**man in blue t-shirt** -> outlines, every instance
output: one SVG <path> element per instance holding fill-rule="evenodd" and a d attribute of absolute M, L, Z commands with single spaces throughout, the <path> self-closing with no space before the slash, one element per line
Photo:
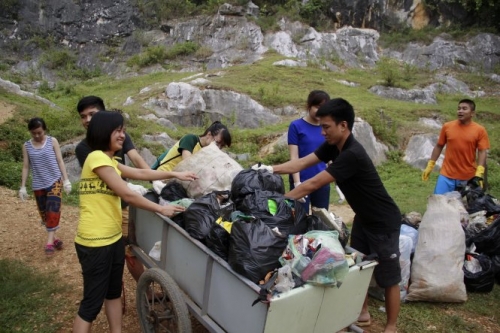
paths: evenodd
<path fill-rule="evenodd" d="M 401 214 L 397 206 L 386 190 L 371 160 L 365 150 L 352 134 L 352 130 L 354 122 L 354 109 L 345 99 L 337 98 L 327 102 L 320 107 L 316 114 L 319 118 L 325 142 L 314 152 L 302 158 L 273 166 L 253 165 L 254 170 L 259 168 L 280 174 L 289 174 L 297 172 L 316 164 L 332 161 L 326 170 L 307 180 L 285 195 L 293 199 L 299 199 L 329 183 L 336 181 L 355 214 L 351 235 L 351 246 L 362 253 L 367 254 L 375 254 L 378 258 L 378 264 L 375 268 L 374 275 L 377 282 L 385 291 L 385 303 L 387 320 L 384 332 L 391 333 L 396 332 L 396 325 L 400 307 L 400 296 L 399 283 L 401 279 L 399 240 L 401 221 Z M 368 303 L 366 298 L 358 320 L 358 326 L 370 324 L 370 315 L 368 311 Z"/>

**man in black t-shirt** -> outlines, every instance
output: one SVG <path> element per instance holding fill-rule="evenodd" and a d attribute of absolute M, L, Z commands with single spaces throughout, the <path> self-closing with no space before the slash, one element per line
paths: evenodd
<path fill-rule="evenodd" d="M 375 268 L 374 275 L 377 282 L 385 291 L 385 301 L 387 320 L 384 333 L 396 332 L 396 324 L 400 306 L 400 294 L 399 283 L 401 279 L 401 271 L 399 261 L 399 238 L 401 222 L 401 212 L 386 190 L 371 160 L 365 150 L 352 134 L 352 130 L 354 122 L 354 109 L 345 99 L 337 98 L 325 103 L 318 109 L 316 116 L 320 118 L 320 123 L 325 141 L 316 151 L 302 158 L 274 166 L 256 165 L 251 168 L 256 169 L 260 168 L 279 174 L 293 174 L 318 163 L 332 161 L 328 168 L 285 194 L 288 198 L 299 199 L 330 183 L 336 182 L 340 188 L 355 214 L 351 235 L 351 246 L 364 254 L 377 254 L 379 264 Z M 366 326 L 370 324 L 370 316 L 366 297 L 357 325 Z"/>

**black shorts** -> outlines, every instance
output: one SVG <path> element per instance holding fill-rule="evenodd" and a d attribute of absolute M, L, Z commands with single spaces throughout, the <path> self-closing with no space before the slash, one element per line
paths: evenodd
<path fill-rule="evenodd" d="M 80 304 L 78 315 L 84 320 L 88 322 L 94 321 L 101 309 L 105 299 L 115 299 L 121 297 L 123 273 L 124 269 L 125 251 L 123 239 L 121 237 L 118 241 L 110 245 L 102 247 L 87 247 L 75 243 L 75 247 L 82 270 L 84 287 L 83 294 L 83 299 Z"/>
<path fill-rule="evenodd" d="M 378 264 L 375 268 L 374 273 L 375 280 L 380 287 L 385 288 L 399 284 L 401 280 L 401 271 L 399 259 L 400 258 L 399 245 L 399 238 L 400 232 L 396 231 L 387 233 L 374 233 L 362 227 L 360 221 L 355 219 L 351 233 L 351 241 L 350 245 L 356 250 L 366 255 L 376 254 L 378 258 Z"/>

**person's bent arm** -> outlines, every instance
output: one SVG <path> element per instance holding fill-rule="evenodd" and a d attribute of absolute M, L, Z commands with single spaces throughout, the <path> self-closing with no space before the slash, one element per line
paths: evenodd
<path fill-rule="evenodd" d="M 486 166 L 487 150 L 479 150 L 478 153 L 478 158 L 477 162 L 478 166 L 482 166 L 484 167 Z"/>
<path fill-rule="evenodd" d="M 335 181 L 334 177 L 330 173 L 326 171 L 322 171 L 315 176 L 302 183 L 291 191 L 285 194 L 286 197 L 291 198 L 296 200 L 300 199 L 326 185 Z"/>
<path fill-rule="evenodd" d="M 192 154 L 189 150 L 185 149 L 183 149 L 181 155 L 183 160 L 191 156 Z"/>
<path fill-rule="evenodd" d="M 157 213 L 167 216 L 171 216 L 175 213 L 185 211 L 182 206 L 171 205 L 161 206 L 145 198 L 139 194 L 129 189 L 127 185 L 113 168 L 109 166 L 102 166 L 93 170 L 103 182 L 104 181 L 110 189 L 126 202 L 133 206 Z M 134 169 L 138 171 L 143 169 Z"/>
<path fill-rule="evenodd" d="M 435 161 L 438 159 L 442 151 L 444 146 L 436 144 L 436 145 L 433 150 L 431 154 L 430 160 Z"/>
<path fill-rule="evenodd" d="M 304 157 L 296 160 L 291 160 L 282 164 L 272 166 L 273 170 L 273 173 L 280 174 L 291 174 L 296 173 L 304 169 L 316 164 L 320 162 L 319 158 L 318 158 L 314 152 Z"/>
<path fill-rule="evenodd" d="M 150 169 L 150 167 L 144 160 L 140 155 L 136 149 L 132 149 L 127 152 L 127 156 L 135 167 L 137 168 L 144 169 Z"/>
<path fill-rule="evenodd" d="M 172 178 L 189 181 L 198 179 L 198 177 L 195 173 L 187 171 L 182 172 L 168 171 L 163 171 L 148 169 L 139 169 L 130 167 L 122 164 L 118 164 L 118 168 L 122 173 L 122 177 L 138 180 L 143 180 L 147 181 L 160 180 Z"/>
<path fill-rule="evenodd" d="M 293 160 L 298 160 L 299 158 L 298 147 L 297 145 L 289 144 L 288 146 L 289 148 L 290 158 L 291 162 Z M 297 172 L 292 174 L 294 184 L 296 184 L 300 183 L 300 172 Z"/>

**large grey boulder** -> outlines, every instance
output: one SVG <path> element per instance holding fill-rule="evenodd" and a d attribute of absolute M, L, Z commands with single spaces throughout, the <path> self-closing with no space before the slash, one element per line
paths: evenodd
<path fill-rule="evenodd" d="M 352 67 L 362 67 L 365 65 L 374 65 L 378 59 L 377 42 L 379 35 L 377 31 L 370 29 L 363 29 L 348 27 L 341 28 L 334 33 L 319 33 L 313 28 L 305 26 L 300 30 L 295 26 L 292 27 L 297 31 L 303 31 L 303 35 L 300 39 L 299 43 L 295 43 L 294 32 L 289 30 L 284 30 L 266 34 L 264 42 L 266 46 L 285 56 L 297 58 L 301 60 L 330 61 L 336 61 Z"/>
<path fill-rule="evenodd" d="M 265 124 L 273 124 L 278 122 L 280 118 L 248 96 L 231 91 L 211 89 L 202 89 L 183 82 L 173 82 L 168 85 L 165 92 L 166 99 L 156 98 L 151 99 L 146 103 L 143 106 L 154 111 L 157 117 L 161 118 L 165 118 L 177 124 L 184 126 L 203 126 L 208 118 L 211 121 L 220 120 L 228 124 L 234 125 L 243 128 L 256 128 Z"/>
<path fill-rule="evenodd" d="M 173 146 L 173 145 L 178 141 L 173 139 L 166 133 L 160 133 L 162 134 L 150 135 L 143 135 L 142 137 L 144 141 L 149 142 L 161 144 L 164 148 L 169 148 Z"/>
<path fill-rule="evenodd" d="M 206 68 L 208 69 L 229 67 L 232 62 L 244 63 L 248 64 L 260 59 L 262 54 L 268 50 L 263 45 L 264 36 L 259 26 L 255 23 L 249 20 L 244 16 L 231 14 L 223 10 L 218 12 L 216 15 L 208 17 L 198 17 L 182 21 L 171 21 L 164 24 L 163 26 L 168 32 L 164 42 L 165 45 L 171 45 L 175 43 L 189 41 L 195 41 L 207 49 L 213 52 L 206 61 Z"/>
<path fill-rule="evenodd" d="M 406 62 L 414 65 L 420 68 L 425 68 L 431 70 L 454 67 L 455 68 L 480 70 L 491 73 L 500 62 L 500 36 L 487 33 L 481 33 L 472 38 L 465 43 L 456 42 L 452 40 L 450 36 L 443 34 L 435 38 L 430 45 L 424 45 L 417 43 L 410 43 L 402 54 L 402 59 Z"/>
<path fill-rule="evenodd" d="M 156 162 L 157 158 L 156 156 L 152 154 L 150 150 L 146 148 L 141 148 L 139 151 L 139 155 L 143 158 L 146 163 L 151 166 L 152 165 Z"/>
<path fill-rule="evenodd" d="M 410 165 L 416 168 L 425 169 L 430 158 L 435 145 L 436 145 L 438 138 L 438 134 L 429 133 L 427 134 L 423 134 L 415 135 L 411 137 L 407 146 L 403 160 Z M 441 168 L 444 157 L 445 149 L 443 149 L 442 153 L 436 162 L 436 166 L 434 167 L 434 171 L 437 171 Z"/>
<path fill-rule="evenodd" d="M 377 85 L 370 88 L 369 91 L 377 95 L 387 98 L 394 99 L 422 104 L 437 104 L 437 101 L 434 92 L 428 89 L 414 89 L 406 90 L 399 88 L 389 87 Z"/>
<path fill-rule="evenodd" d="M 377 140 L 373 132 L 373 129 L 369 123 L 360 118 L 356 118 L 353 128 L 353 134 L 357 141 L 363 146 L 375 165 L 378 165 L 386 161 L 386 154 L 388 150 L 387 146 L 377 141 Z"/>
<path fill-rule="evenodd" d="M 431 91 L 435 94 L 439 93 L 444 94 L 459 94 L 464 95 L 470 98 L 474 98 L 481 97 L 485 95 L 485 91 L 471 91 L 466 83 L 457 79 L 450 75 L 437 75 L 436 78 L 437 82 L 430 85 L 424 88 Z"/>
<path fill-rule="evenodd" d="M 31 92 L 23 91 L 19 85 L 7 80 L 4 80 L 0 78 L 0 87 L 8 92 L 33 99 L 34 99 L 50 106 L 55 109 L 60 110 L 62 109 L 56 105 L 52 102 L 46 99 Z"/>

